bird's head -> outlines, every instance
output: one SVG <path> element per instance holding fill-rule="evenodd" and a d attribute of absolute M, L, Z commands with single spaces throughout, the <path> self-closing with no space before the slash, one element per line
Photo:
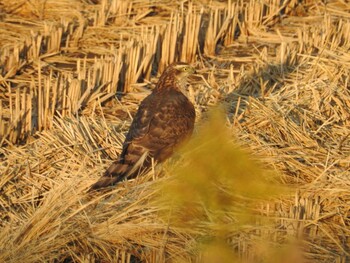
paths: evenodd
<path fill-rule="evenodd" d="M 190 65 L 186 63 L 182 62 L 174 62 L 167 67 L 162 74 L 158 82 L 155 90 L 157 91 L 159 90 L 178 89 L 182 91 L 183 88 L 187 82 L 187 77 L 196 72 L 194 68 Z"/>
<path fill-rule="evenodd" d="M 177 80 L 181 83 L 184 81 L 186 81 L 187 77 L 195 73 L 196 73 L 195 68 L 190 65 L 186 63 L 180 62 L 176 62 L 170 65 L 170 67 L 174 72 Z"/>

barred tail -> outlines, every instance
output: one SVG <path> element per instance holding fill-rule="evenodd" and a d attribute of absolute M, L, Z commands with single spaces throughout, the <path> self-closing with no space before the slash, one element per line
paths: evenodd
<path fill-rule="evenodd" d="M 97 190 L 108 187 L 108 186 L 112 186 L 123 180 L 125 177 L 126 172 L 128 169 L 128 164 L 123 164 L 119 162 L 115 162 L 110 165 L 110 166 L 99 180 L 90 187 L 89 192 L 96 190 Z"/>
<path fill-rule="evenodd" d="M 140 149 L 142 147 L 129 147 L 129 150 L 125 154 L 123 159 L 112 163 L 101 178 L 94 184 L 90 187 L 89 192 L 115 185 L 125 179 L 130 179 L 135 177 L 143 170 L 149 167 L 149 161 L 147 160 L 148 152 L 144 148 Z"/>

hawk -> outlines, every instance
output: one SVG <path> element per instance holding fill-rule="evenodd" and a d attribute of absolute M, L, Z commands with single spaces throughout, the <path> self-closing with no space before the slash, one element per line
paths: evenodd
<path fill-rule="evenodd" d="M 96 183 L 91 186 L 90 191 L 114 185 L 123 180 L 134 178 L 141 172 L 148 170 L 151 166 L 153 158 L 156 163 L 160 163 L 169 158 L 177 147 L 192 135 L 195 119 L 195 110 L 193 105 L 182 91 L 186 83 L 187 77 L 195 72 L 195 69 L 186 63 L 180 62 L 175 62 L 165 69 L 152 93 L 142 101 L 134 118 L 123 144 L 123 148 L 118 160 L 112 163 L 101 178 Z"/>

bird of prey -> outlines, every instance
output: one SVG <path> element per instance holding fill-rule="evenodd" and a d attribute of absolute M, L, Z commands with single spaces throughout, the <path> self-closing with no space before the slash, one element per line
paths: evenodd
<path fill-rule="evenodd" d="M 135 178 L 138 174 L 147 170 L 152 166 L 152 157 L 156 163 L 161 163 L 171 156 L 176 148 L 190 137 L 193 131 L 195 119 L 195 110 L 193 105 L 183 92 L 186 82 L 188 76 L 195 73 L 195 69 L 186 63 L 180 62 L 175 62 L 165 69 L 152 93 L 142 101 L 134 118 L 123 144 L 123 148 L 118 160 L 112 163 L 101 178 L 96 183 L 91 186 L 90 191 L 99 189 L 114 185 L 125 179 Z"/>

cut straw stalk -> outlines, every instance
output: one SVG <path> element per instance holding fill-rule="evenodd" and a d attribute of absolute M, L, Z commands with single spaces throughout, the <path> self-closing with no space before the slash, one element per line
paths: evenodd
<path fill-rule="evenodd" d="M 188 7 L 188 11 L 186 15 L 184 29 L 184 33 L 182 45 L 182 50 L 180 59 L 181 61 L 185 61 L 189 63 L 193 62 L 195 58 L 196 52 L 198 48 L 198 42 L 200 26 L 202 18 L 203 10 L 203 8 L 198 12 L 191 2 Z"/>

